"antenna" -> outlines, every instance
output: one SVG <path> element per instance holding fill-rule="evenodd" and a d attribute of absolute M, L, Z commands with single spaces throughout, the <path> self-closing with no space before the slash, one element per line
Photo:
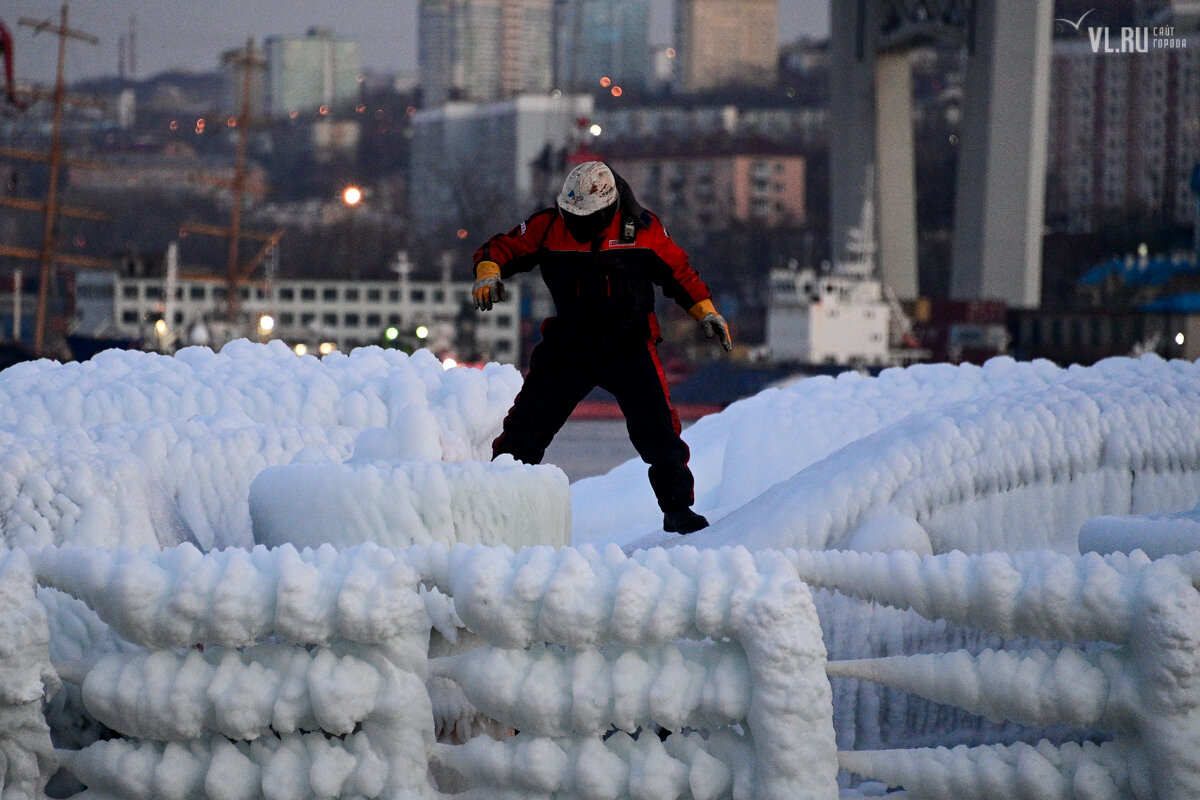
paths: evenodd
<path fill-rule="evenodd" d="M 128 77 L 131 79 L 137 79 L 136 28 L 136 16 L 131 13 L 129 22 L 128 43 Z"/>

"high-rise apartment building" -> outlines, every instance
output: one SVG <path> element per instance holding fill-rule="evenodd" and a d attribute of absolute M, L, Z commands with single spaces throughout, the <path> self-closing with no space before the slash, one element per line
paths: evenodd
<path fill-rule="evenodd" d="M 268 114 L 276 117 L 288 115 L 292 112 L 317 113 L 324 107 L 325 113 L 357 104 L 360 94 L 361 56 L 356 42 L 336 36 L 327 29 L 312 28 L 303 36 L 274 36 L 266 39 L 265 46 L 267 64 L 266 101 Z"/>
<path fill-rule="evenodd" d="M 528 93 L 546 92 L 551 89 L 552 69 L 553 11 L 552 0 L 420 0 L 418 26 L 418 67 L 426 107 L 437 106 L 449 100 L 491 101 Z"/>
<path fill-rule="evenodd" d="M 555 8 L 555 87 L 567 91 L 597 91 L 603 78 L 609 78 L 613 85 L 642 89 L 651 84 L 652 66 L 648 35 L 650 15 L 649 0 L 557 0 Z"/>
<path fill-rule="evenodd" d="M 1055 43 L 1052 67 L 1047 193 L 1047 212 L 1051 225 L 1070 232 L 1093 232 L 1109 218 L 1141 215 L 1187 226 L 1196 220 L 1195 200 L 1190 187 L 1191 172 L 1200 159 L 1200 36 L 1181 37 L 1177 47 L 1147 47 L 1146 52 L 1098 52 L 1087 39 Z"/>
<path fill-rule="evenodd" d="M 761 85 L 773 82 L 777 73 L 778 43 L 777 0 L 676 0 L 676 47 L 680 61 L 678 75 L 680 89 L 694 91 L 730 85 Z"/>

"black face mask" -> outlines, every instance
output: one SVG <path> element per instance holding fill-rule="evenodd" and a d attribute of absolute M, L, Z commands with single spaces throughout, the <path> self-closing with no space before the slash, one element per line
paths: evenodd
<path fill-rule="evenodd" d="M 559 212 L 568 230 L 576 241 L 583 243 L 590 242 L 602 234 L 613 221 L 619 204 L 615 202 L 605 208 L 587 215 L 576 215 L 565 212 L 560 208 Z"/>

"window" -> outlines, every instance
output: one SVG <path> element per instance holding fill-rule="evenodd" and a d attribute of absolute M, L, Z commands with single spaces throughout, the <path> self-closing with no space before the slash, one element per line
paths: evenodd
<path fill-rule="evenodd" d="M 314 313 L 309 312 L 307 313 L 301 313 L 301 326 L 307 327 L 311 325 L 314 321 L 316 316 Z"/>
<path fill-rule="evenodd" d="M 250 289 L 247 287 L 240 287 L 239 294 L 242 299 L 250 299 Z"/>
<path fill-rule="evenodd" d="M 400 315 L 395 313 L 387 315 L 387 324 L 395 326 L 400 324 Z"/>
<path fill-rule="evenodd" d="M 224 286 L 218 286 L 214 287 L 213 286 L 212 295 L 214 299 L 224 299 L 227 294 L 227 288 Z"/>
<path fill-rule="evenodd" d="M 139 290 L 137 285 L 125 285 L 122 289 L 122 296 L 126 299 L 137 299 L 139 296 Z"/>
<path fill-rule="evenodd" d="M 413 289 L 410 294 L 410 301 L 419 303 L 424 302 L 426 297 L 424 289 Z"/>
<path fill-rule="evenodd" d="M 305 301 L 314 301 L 316 298 L 315 288 L 307 287 L 301 289 L 301 299 Z"/>
<path fill-rule="evenodd" d="M 381 315 L 376 313 L 366 315 L 366 325 L 373 328 L 382 325 L 382 320 Z"/>
<path fill-rule="evenodd" d="M 323 290 L 322 296 L 324 301 L 336 301 L 338 298 L 338 293 L 336 288 L 327 288 Z"/>
<path fill-rule="evenodd" d="M 513 322 L 512 316 L 508 314 L 501 314 L 496 317 L 496 326 L 500 328 L 508 328 L 512 326 Z"/>
<path fill-rule="evenodd" d="M 135 325 L 138 321 L 138 315 L 136 311 L 132 310 L 127 310 L 122 313 L 122 324 Z"/>
<path fill-rule="evenodd" d="M 330 313 L 322 314 L 322 325 L 333 327 L 338 325 L 338 318 L 336 314 Z"/>
<path fill-rule="evenodd" d="M 346 301 L 357 302 L 360 297 L 360 291 L 356 288 L 347 288 L 344 294 L 344 298 Z"/>
<path fill-rule="evenodd" d="M 398 289 L 390 289 L 387 294 L 387 298 L 388 302 L 392 303 L 399 302 L 400 293 Z"/>
<path fill-rule="evenodd" d="M 433 291 L 432 299 L 434 303 L 441 303 L 445 301 L 445 295 L 444 291 L 440 289 L 437 289 Z"/>
<path fill-rule="evenodd" d="M 195 300 L 204 300 L 206 295 L 206 287 L 202 286 L 191 286 L 189 293 L 190 299 Z"/>
<path fill-rule="evenodd" d="M 358 327 L 360 324 L 360 316 L 355 313 L 348 313 L 344 315 L 344 325 L 347 327 Z"/>
<path fill-rule="evenodd" d="M 382 298 L 382 293 L 380 289 L 368 289 L 366 297 L 368 302 L 380 302 Z"/>
<path fill-rule="evenodd" d="M 289 287 L 287 288 L 281 288 L 279 291 L 279 299 L 282 301 L 293 301 L 295 297 L 295 293 L 293 288 Z"/>
<path fill-rule="evenodd" d="M 284 312 L 280 314 L 280 324 L 286 326 L 290 326 L 294 324 L 295 316 L 292 312 Z"/>
<path fill-rule="evenodd" d="M 161 299 L 163 295 L 162 287 L 158 286 L 147 286 L 145 292 L 146 299 Z"/>

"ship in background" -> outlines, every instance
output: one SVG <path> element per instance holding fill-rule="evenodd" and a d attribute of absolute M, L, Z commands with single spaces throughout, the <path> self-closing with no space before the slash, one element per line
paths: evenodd
<path fill-rule="evenodd" d="M 801 268 L 794 259 L 786 269 L 771 270 L 765 345 L 769 362 L 791 365 L 813 374 L 854 369 L 871 371 L 928 360 L 931 352 L 918 347 L 911 319 L 892 292 L 880 279 L 874 230 L 873 176 L 868 168 L 860 225 L 851 229 L 845 258 L 816 268 Z"/>

